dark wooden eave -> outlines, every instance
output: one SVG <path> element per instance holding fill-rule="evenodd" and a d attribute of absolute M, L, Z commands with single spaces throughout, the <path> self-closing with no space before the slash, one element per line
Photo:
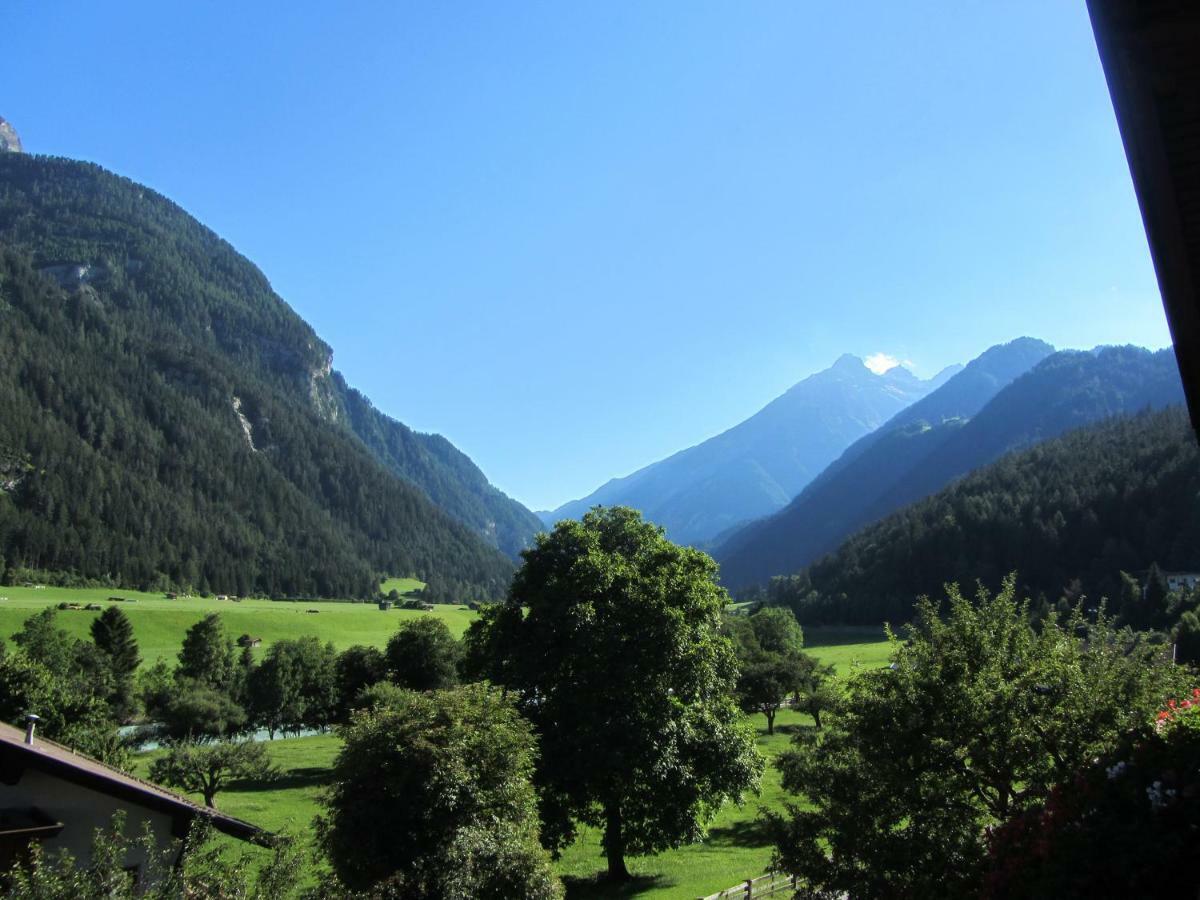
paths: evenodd
<path fill-rule="evenodd" d="M 1200 3 L 1195 0 L 1087 0 L 1094 32 L 1141 211 L 1194 427 L 1200 432 L 1200 181 Z"/>

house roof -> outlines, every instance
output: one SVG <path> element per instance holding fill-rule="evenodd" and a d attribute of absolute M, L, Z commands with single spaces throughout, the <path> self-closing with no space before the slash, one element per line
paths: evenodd
<path fill-rule="evenodd" d="M 1200 430 L 1200 4 L 1188 0 L 1086 0 L 1145 227 L 1194 427 Z"/>
<path fill-rule="evenodd" d="M 190 821 L 197 816 L 203 816 L 219 831 L 240 839 L 249 840 L 264 835 L 263 830 L 252 824 L 195 803 L 184 797 L 146 781 L 127 774 L 49 740 L 36 736 L 33 744 L 26 744 L 24 731 L 0 722 L 0 779 L 12 785 L 25 768 L 31 768 L 127 802 Z"/>

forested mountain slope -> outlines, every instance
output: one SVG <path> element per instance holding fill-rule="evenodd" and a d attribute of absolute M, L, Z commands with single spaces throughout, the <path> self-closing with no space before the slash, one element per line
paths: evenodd
<path fill-rule="evenodd" d="M 857 357 L 845 355 L 828 369 L 806 378 L 749 418 L 721 434 L 624 477 L 612 480 L 585 498 L 567 503 L 543 517 L 547 522 L 578 517 L 595 505 L 626 505 L 640 510 L 647 518 L 665 527 L 672 541 L 701 544 L 738 524 L 779 510 L 847 446 L 935 387 L 940 380 L 922 381 L 901 367 L 879 375 L 872 372 Z"/>
<path fill-rule="evenodd" d="M 1019 590 L 1027 596 L 1055 603 L 1061 596 L 1117 599 L 1121 589 L 1120 572 L 1141 573 L 1154 562 L 1169 570 L 1200 570 L 1200 456 L 1194 434 L 1181 405 L 1165 410 L 1113 417 L 1010 455 L 856 533 L 837 550 L 796 575 L 773 580 L 768 590 L 775 601 L 791 606 L 804 621 L 864 624 L 907 621 L 917 595 L 940 596 L 943 583 L 957 581 L 969 591 L 978 578 L 993 588 L 1007 572 L 1017 570 Z"/>
<path fill-rule="evenodd" d="M 378 411 L 366 396 L 347 385 L 340 373 L 333 371 L 331 378 L 332 393 L 342 413 L 342 418 L 376 458 L 394 473 L 420 486 L 437 505 L 470 526 L 490 544 L 515 559 L 543 526 L 537 515 L 493 486 L 470 458 L 441 435 L 420 433 Z"/>
<path fill-rule="evenodd" d="M 781 513 L 734 533 L 716 552 L 725 584 L 736 587 L 765 582 L 771 576 L 795 572 L 833 549 L 853 531 L 943 487 L 952 480 L 994 460 L 1007 451 L 1024 447 L 1108 416 L 1182 402 L 1182 389 L 1172 352 L 1126 347 L 1100 348 L 1092 352 L 1064 351 L 1047 356 L 1049 345 L 1024 339 L 988 351 L 939 389 L 853 449 L 818 479 Z M 972 379 L 975 390 L 964 391 L 960 380 Z"/>
<path fill-rule="evenodd" d="M 0 241 L 4 248 L 0 302 L 0 466 L 0 554 L 6 567 L 40 569 L 133 585 L 168 584 L 241 593 L 367 595 L 380 572 L 438 578 L 444 586 L 496 596 L 507 581 L 512 565 L 487 543 L 517 545 L 537 527 L 527 512 L 498 493 L 480 492 L 482 477 L 465 457 L 454 458 L 440 438 L 407 434 L 410 461 L 394 450 L 396 424 L 370 409 L 331 372 L 329 347 L 274 293 L 261 273 L 225 242 L 160 195 L 90 164 L 6 153 L 0 157 Z"/>

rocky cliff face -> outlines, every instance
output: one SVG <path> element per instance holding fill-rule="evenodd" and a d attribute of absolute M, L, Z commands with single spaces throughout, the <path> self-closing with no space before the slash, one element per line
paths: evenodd
<path fill-rule="evenodd" d="M 0 151 L 22 152 L 23 150 L 20 139 L 17 133 L 10 123 L 0 117 Z"/>

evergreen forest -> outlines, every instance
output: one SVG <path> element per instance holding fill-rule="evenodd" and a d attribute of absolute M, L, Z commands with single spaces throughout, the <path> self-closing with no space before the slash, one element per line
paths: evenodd
<path fill-rule="evenodd" d="M 272 290 L 264 276 L 230 246 L 161 196 L 91 164 L 5 153 L 0 162 L 0 388 L 0 576 L 65 584 L 88 583 L 279 596 L 372 597 L 383 573 L 429 580 L 439 598 L 498 598 L 513 568 L 497 546 L 515 552 L 537 528 L 533 515 L 491 487 L 470 461 L 441 438 L 418 435 L 380 414 L 330 371 L 330 350 Z"/>

